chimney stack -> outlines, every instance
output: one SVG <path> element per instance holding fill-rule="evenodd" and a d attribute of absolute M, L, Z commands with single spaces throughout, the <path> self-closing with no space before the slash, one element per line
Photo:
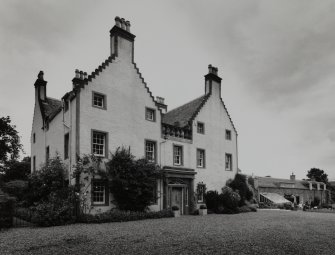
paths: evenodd
<path fill-rule="evenodd" d="M 44 80 L 44 72 L 42 71 L 41 70 L 38 74 L 37 79 L 34 84 L 35 90 L 35 98 L 38 100 L 46 101 L 47 96 L 46 95 L 46 89 L 47 81 Z"/>
<path fill-rule="evenodd" d="M 86 72 L 80 71 L 77 69 L 75 71 L 75 76 L 72 80 L 73 85 L 73 89 L 75 89 L 80 86 L 81 87 L 83 87 L 87 74 Z"/>
<path fill-rule="evenodd" d="M 157 106 L 162 112 L 164 115 L 167 111 L 167 106 L 168 105 L 164 104 L 164 98 L 162 97 L 158 97 L 157 95 L 156 100 L 156 104 Z"/>
<path fill-rule="evenodd" d="M 134 40 L 135 36 L 134 35 L 130 33 L 130 26 L 131 26 L 129 21 L 124 19 L 117 16 L 116 18 L 115 16 L 115 23 L 114 27 L 110 30 L 110 39 L 111 55 L 115 55 L 117 57 L 132 61 L 133 63 L 133 58 Z"/>
<path fill-rule="evenodd" d="M 293 172 L 292 173 L 290 176 L 290 180 L 295 181 L 295 176 Z"/>
<path fill-rule="evenodd" d="M 218 68 L 213 66 L 210 64 L 208 67 L 208 73 L 209 74 L 205 75 L 205 94 L 212 94 L 221 97 L 221 80 L 222 80 L 218 75 Z"/>

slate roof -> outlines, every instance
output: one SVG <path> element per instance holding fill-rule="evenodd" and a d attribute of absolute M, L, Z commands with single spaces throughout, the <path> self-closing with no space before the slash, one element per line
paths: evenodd
<path fill-rule="evenodd" d="M 283 188 L 302 189 L 309 189 L 308 182 L 303 180 L 296 180 L 284 179 L 268 177 L 256 177 L 256 178 L 258 181 L 258 185 L 259 187 L 268 188 Z"/>
<path fill-rule="evenodd" d="M 44 102 L 42 102 L 42 110 L 44 114 L 45 117 L 48 117 L 49 121 L 50 121 L 61 111 L 62 107 L 62 102 L 59 100 L 53 98 L 47 97 L 46 101 Z"/>
<path fill-rule="evenodd" d="M 163 114 L 162 123 L 170 125 L 175 125 L 176 122 L 179 122 L 179 127 L 184 127 L 188 125 L 191 120 L 195 117 L 209 97 L 211 95 L 207 94 L 209 95 L 204 95 L 189 102 L 168 112 L 164 115 Z"/>

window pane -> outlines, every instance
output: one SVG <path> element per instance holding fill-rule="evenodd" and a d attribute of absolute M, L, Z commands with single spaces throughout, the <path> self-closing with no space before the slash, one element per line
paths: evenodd
<path fill-rule="evenodd" d="M 155 143 L 153 142 L 147 141 L 146 144 L 146 149 L 145 153 L 146 159 L 150 162 L 154 162 L 155 160 Z"/>
<path fill-rule="evenodd" d="M 100 156 L 104 156 L 105 148 L 105 134 L 101 133 L 98 133 L 94 132 L 93 135 L 93 142 L 92 146 L 93 154 Z"/>
<path fill-rule="evenodd" d="M 104 97 L 103 95 L 95 94 L 94 93 L 93 104 L 93 105 L 98 107 L 103 108 L 104 106 Z"/>
<path fill-rule="evenodd" d="M 155 110 L 146 108 L 146 119 L 149 120 L 154 121 L 155 119 Z"/>
<path fill-rule="evenodd" d="M 180 146 L 174 146 L 174 164 L 177 165 L 181 165 L 182 163 L 182 147 Z"/>
<path fill-rule="evenodd" d="M 92 195 L 94 204 L 95 203 L 104 204 L 105 202 L 105 185 L 103 183 L 99 183 L 97 182 L 93 184 L 93 193 Z"/>

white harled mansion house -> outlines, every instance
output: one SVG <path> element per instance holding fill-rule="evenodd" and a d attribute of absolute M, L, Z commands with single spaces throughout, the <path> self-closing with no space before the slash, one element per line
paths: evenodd
<path fill-rule="evenodd" d="M 59 100 L 47 97 L 47 83 L 44 79 L 43 72 L 40 72 L 35 83 L 35 104 L 31 137 L 32 171 L 36 171 L 49 158 L 58 154 L 68 167 L 69 182 L 74 183 L 72 175 L 77 155 L 92 154 L 106 159 L 119 147 L 130 147 L 132 154 L 139 158 L 144 157 L 160 166 L 164 177 L 157 182 L 157 200 L 150 206 L 150 210 L 160 210 L 175 205 L 179 206 L 183 214 L 187 214 L 204 202 L 203 197 L 204 189 L 220 191 L 228 179 L 234 178 L 238 168 L 237 132 L 221 97 L 221 79 L 218 75 L 218 69 L 209 65 L 204 84 L 204 94 L 197 98 L 168 112 L 163 98 L 159 97 L 154 98 L 134 61 L 134 36 L 130 31 L 130 23 L 116 16 L 114 26 L 110 31 L 110 42 L 111 54 L 95 71 L 88 75 L 84 72 L 76 70 L 72 89 Z M 106 211 L 114 206 L 105 182 L 95 178 L 87 188 L 89 194 L 92 211 Z"/>

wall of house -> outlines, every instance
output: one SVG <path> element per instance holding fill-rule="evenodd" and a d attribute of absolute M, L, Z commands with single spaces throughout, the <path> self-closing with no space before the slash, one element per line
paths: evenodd
<path fill-rule="evenodd" d="M 33 158 L 35 155 L 36 161 L 36 169 L 37 171 L 40 167 L 45 161 L 45 139 L 44 130 L 42 129 L 43 125 L 43 120 L 38 100 L 37 101 L 37 96 L 35 96 L 35 102 L 33 120 L 31 135 L 31 171 L 33 171 Z M 36 138 L 34 144 L 33 140 L 33 136 L 34 132 Z"/>
<path fill-rule="evenodd" d="M 102 131 L 108 133 L 108 151 L 113 154 L 117 148 L 123 146 L 131 149 L 131 153 L 137 158 L 145 157 L 145 139 L 156 141 L 157 146 L 157 155 L 159 155 L 159 147 L 161 127 L 161 118 L 160 113 L 148 91 L 145 87 L 131 60 L 127 57 L 123 58 L 121 57 L 114 60 L 97 76 L 80 92 L 80 155 L 92 153 L 92 130 Z M 92 102 L 93 92 L 104 94 L 107 105 L 106 109 L 97 108 L 92 106 Z M 156 122 L 145 120 L 145 113 L 146 107 L 152 108 L 156 110 Z M 109 154 L 106 158 L 110 158 Z"/>
<path fill-rule="evenodd" d="M 226 111 L 224 108 L 218 93 L 213 93 L 200 111 L 193 122 L 193 146 L 192 153 L 190 153 L 190 167 L 196 169 L 197 173 L 195 177 L 195 185 L 200 182 L 206 183 L 207 190 L 216 190 L 220 191 L 228 179 L 234 179 L 238 167 L 237 160 L 237 146 L 236 148 L 237 135 L 233 127 Z M 206 159 L 205 168 L 198 168 L 196 161 L 196 150 L 197 148 L 205 150 Z M 227 171 L 225 168 L 225 154 L 227 153 L 232 154 L 232 171 Z M 205 127 L 205 133 L 201 134 L 197 133 L 197 121 L 204 123 Z M 226 129 L 231 131 L 231 140 L 226 140 L 225 135 Z"/>
<path fill-rule="evenodd" d="M 228 179 L 233 179 L 237 171 L 237 150 L 236 145 L 237 135 L 222 104 L 220 97 L 215 94 L 209 98 L 200 111 L 193 122 L 193 141 L 171 137 L 160 145 L 162 153 L 161 157 L 163 166 L 173 166 L 173 145 L 178 145 L 183 147 L 183 165 L 177 167 L 194 169 L 197 173 L 195 176 L 195 189 L 198 182 L 203 182 L 206 186 L 207 190 L 216 190 L 220 191 Z M 197 168 L 197 149 L 205 149 L 205 168 Z M 232 171 L 225 171 L 225 153 L 232 154 L 233 162 Z M 205 127 L 205 133 L 201 134 L 197 133 L 197 121 L 204 123 Z M 225 140 L 225 129 L 231 130 L 231 140 Z"/>
<path fill-rule="evenodd" d="M 62 112 L 59 112 L 49 124 L 49 128 L 46 132 L 46 140 L 45 149 L 48 145 L 49 147 L 49 152 L 50 158 L 54 158 L 57 154 L 60 158 L 60 159 L 64 159 L 64 134 L 63 117 Z"/>

